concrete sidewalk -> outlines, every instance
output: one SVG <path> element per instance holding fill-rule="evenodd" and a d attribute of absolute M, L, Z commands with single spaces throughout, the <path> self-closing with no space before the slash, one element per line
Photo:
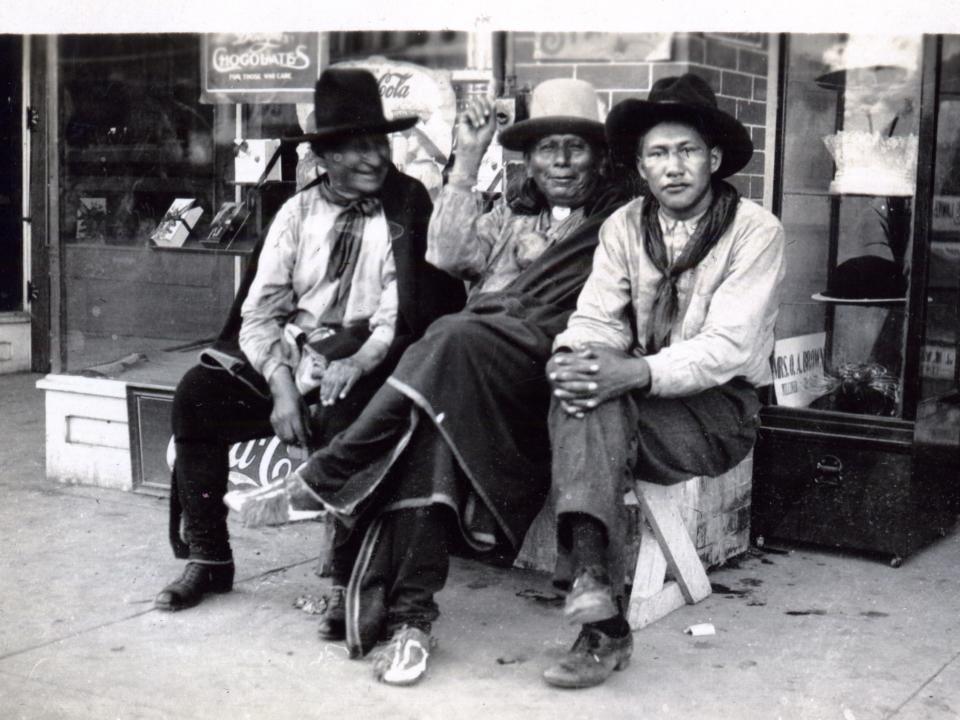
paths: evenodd
<path fill-rule="evenodd" d="M 60 485 L 44 479 L 42 395 L 33 387 L 39 375 L 0 377 L 0 437 L 4 438 L 0 488 L 0 718 L 338 718 L 658 718 L 805 719 L 960 718 L 960 536 L 956 532 L 906 561 L 899 570 L 861 557 L 808 550 L 753 552 L 737 565 L 711 574 L 716 594 L 635 634 L 634 662 L 601 688 L 562 692 L 545 686 L 539 673 L 572 643 L 575 631 L 563 625 L 546 576 L 455 561 L 447 589 L 439 598 L 443 615 L 434 630 L 440 642 L 429 677 L 418 687 L 397 690 L 373 682 L 369 660 L 349 661 L 342 647 L 316 639 L 316 618 L 292 607 L 298 595 L 322 593 L 327 585 L 314 575 L 318 526 L 308 523 L 261 531 L 233 527 L 239 581 L 233 593 L 209 599 L 195 609 L 170 615 L 152 610 L 152 596 L 181 570 L 166 544 L 166 501 L 130 493 Z M 713 622 L 717 635 L 696 638 L 683 634 L 685 626 Z"/>

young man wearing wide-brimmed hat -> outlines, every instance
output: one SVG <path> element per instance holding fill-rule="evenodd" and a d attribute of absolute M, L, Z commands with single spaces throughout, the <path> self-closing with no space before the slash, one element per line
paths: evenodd
<path fill-rule="evenodd" d="M 490 212 L 482 212 L 482 197 L 472 191 L 479 159 L 494 133 L 495 120 L 489 102 L 472 103 L 459 119 L 457 159 L 431 221 L 429 260 L 469 280 L 471 288 L 466 310 L 435 321 L 422 339 L 408 348 L 392 375 L 354 423 L 290 477 L 289 491 L 319 498 L 352 532 L 339 534 L 333 565 L 337 590 L 320 630 L 327 639 L 345 639 L 353 657 L 365 655 L 380 638 L 390 638 L 373 661 L 375 678 L 388 684 L 409 685 L 424 677 L 430 661 L 432 624 L 440 614 L 434 597 L 446 584 L 450 546 L 467 546 L 480 553 L 496 553 L 501 561 L 514 557 L 548 492 L 550 477 L 549 441 L 546 424 L 551 393 L 541 369 L 550 355 L 553 338 L 565 325 L 589 271 L 601 224 L 628 197 L 602 175 L 606 152 L 595 89 L 581 80 L 543 82 L 533 93 L 530 117 L 501 133 L 502 144 L 524 152 L 529 178 L 518 198 L 501 199 Z"/>
<path fill-rule="evenodd" d="M 288 140 L 311 143 L 326 173 L 281 206 L 251 263 L 219 341 L 201 354 L 202 364 L 190 370 L 179 383 L 173 403 L 173 429 L 176 451 L 171 502 L 171 539 L 177 556 L 189 559 L 183 575 L 158 593 L 156 607 L 162 610 L 180 610 L 197 604 L 206 593 L 232 590 L 234 567 L 223 501 L 227 488 L 229 444 L 273 434 L 285 442 L 314 450 L 351 422 L 387 376 L 402 352 L 438 315 L 460 309 L 464 295 L 460 283 L 425 263 L 426 227 L 432 207 L 425 187 L 391 165 L 387 134 L 411 127 L 418 118 L 385 118 L 375 77 L 363 70 L 329 69 L 317 80 L 315 96 L 315 132 Z M 179 536 L 179 511 L 182 507 L 186 543 Z"/>
<path fill-rule="evenodd" d="M 748 132 L 738 120 L 718 109 L 711 87 L 695 74 L 658 80 L 646 101 L 627 99 L 612 109 L 605 124 L 613 155 L 625 164 L 635 163 L 650 192 L 617 211 L 603 226 L 593 268 L 566 330 L 557 336 L 547 371 L 554 390 L 550 421 L 559 550 L 570 559 L 575 574 L 563 614 L 582 631 L 568 654 L 543 674 L 548 683 L 562 687 L 586 687 L 604 682 L 614 670 L 627 666 L 632 650 L 632 637 L 624 614 L 623 495 L 631 476 L 669 485 L 697 476 L 717 476 L 740 462 L 753 446 L 758 422 L 758 388 L 772 381 L 769 365 L 780 283 L 784 274 L 784 235 L 779 221 L 723 180 L 746 166 L 754 150 Z"/>

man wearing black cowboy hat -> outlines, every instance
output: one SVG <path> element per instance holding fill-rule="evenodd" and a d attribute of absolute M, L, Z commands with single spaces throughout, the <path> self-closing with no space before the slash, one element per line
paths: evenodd
<path fill-rule="evenodd" d="M 569 654 L 544 672 L 545 681 L 560 688 L 597 685 L 629 662 L 633 641 L 624 615 L 623 496 L 630 475 L 669 485 L 697 476 L 717 476 L 741 462 L 755 442 L 759 405 L 757 388 L 772 381 L 769 363 L 778 304 L 778 287 L 784 275 L 784 236 L 780 221 L 722 180 L 745 167 L 754 150 L 748 132 L 739 121 L 718 109 L 712 89 L 699 77 L 689 74 L 657 81 L 645 101 L 627 99 L 613 108 L 605 125 L 614 160 L 635 165 L 650 191 L 614 213 L 602 227 L 593 269 L 566 330 L 557 337 L 547 371 L 553 390 L 550 424 L 559 549 L 573 567 L 573 583 L 563 612 L 568 620 L 583 627 Z"/>
<path fill-rule="evenodd" d="M 411 127 L 418 118 L 385 118 L 376 79 L 363 69 L 326 69 L 315 86 L 315 132 L 286 140 L 310 143 L 327 172 L 283 204 L 251 260 L 229 318 L 216 344 L 201 354 L 202 364 L 190 370 L 179 383 L 173 403 L 173 431 L 176 449 L 171 502 L 171 540 L 176 555 L 189 560 L 182 576 L 158 593 L 156 607 L 165 611 L 193 607 L 207 592 L 226 592 L 232 589 L 234 570 L 223 499 L 228 487 L 228 445 L 274 433 L 285 442 L 314 450 L 353 421 L 388 375 L 405 348 L 422 334 L 432 320 L 463 305 L 463 285 L 425 262 L 426 230 L 432 207 L 426 188 L 391 165 L 387 134 Z M 187 543 L 178 535 L 181 507 Z"/>

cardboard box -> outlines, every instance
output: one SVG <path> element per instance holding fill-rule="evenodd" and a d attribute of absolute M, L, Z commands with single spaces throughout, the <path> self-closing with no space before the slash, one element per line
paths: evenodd
<path fill-rule="evenodd" d="M 155 244 L 162 247 L 181 247 L 185 243 L 196 224 L 203 213 L 203 209 L 196 205 L 196 200 L 192 198 L 176 198 L 150 238 Z"/>
<path fill-rule="evenodd" d="M 279 139 L 246 139 L 240 146 L 235 159 L 235 181 L 240 184 L 254 184 L 258 183 L 268 163 L 281 144 Z M 282 163 L 277 161 L 266 178 L 266 182 L 273 182 L 282 180 Z"/>

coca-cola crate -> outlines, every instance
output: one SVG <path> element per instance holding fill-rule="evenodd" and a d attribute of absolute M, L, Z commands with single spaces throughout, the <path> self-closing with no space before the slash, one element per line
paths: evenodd
<path fill-rule="evenodd" d="M 128 385 L 127 394 L 133 490 L 153 494 L 169 494 L 171 469 L 175 458 L 175 450 L 171 430 L 171 414 L 173 399 L 173 389 Z M 261 486 L 288 473 L 302 462 L 303 457 L 295 457 L 284 443 L 274 435 L 234 444 L 229 451 L 229 490 Z"/>

